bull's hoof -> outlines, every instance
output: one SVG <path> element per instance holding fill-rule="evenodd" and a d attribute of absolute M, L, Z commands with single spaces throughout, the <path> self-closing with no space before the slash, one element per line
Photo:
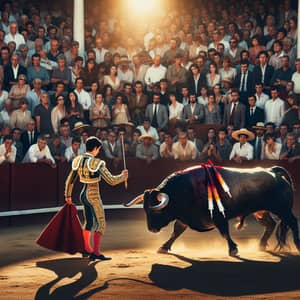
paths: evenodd
<path fill-rule="evenodd" d="M 161 247 L 157 250 L 157 253 L 162 254 L 168 254 L 169 249 Z"/>
<path fill-rule="evenodd" d="M 238 248 L 234 248 L 229 250 L 229 255 L 233 257 L 236 257 L 238 254 Z"/>

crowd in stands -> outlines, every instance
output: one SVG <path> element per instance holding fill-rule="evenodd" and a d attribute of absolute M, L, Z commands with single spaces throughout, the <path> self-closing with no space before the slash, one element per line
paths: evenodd
<path fill-rule="evenodd" d="M 73 23 L 72 16 L 44 10 L 31 2 L 5 1 L 1 7 L 0 34 L 0 163 L 27 162 L 43 162 L 55 167 L 56 161 L 71 161 L 77 155 L 85 152 L 85 142 L 89 135 L 94 134 L 102 140 L 104 158 L 112 160 L 117 165 L 121 162 L 123 153 L 150 162 L 159 158 L 177 159 L 183 161 L 212 159 L 219 162 L 230 159 L 240 163 L 244 160 L 285 159 L 292 161 L 300 157 L 300 60 L 297 56 L 297 14 L 289 0 L 283 0 L 276 6 L 270 1 L 221 1 L 193 2 L 188 5 L 171 8 L 161 17 L 132 33 L 131 28 L 121 16 L 108 9 L 109 13 L 97 13 L 91 10 L 86 13 L 85 28 L 85 50 L 83 55 L 79 55 L 79 43 L 73 39 Z M 207 137 L 197 136 L 197 127 L 208 126 Z"/>

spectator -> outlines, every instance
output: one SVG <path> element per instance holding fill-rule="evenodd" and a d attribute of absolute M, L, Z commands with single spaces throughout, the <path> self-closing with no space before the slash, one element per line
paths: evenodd
<path fill-rule="evenodd" d="M 246 108 L 244 104 L 239 102 L 239 94 L 236 90 L 232 90 L 231 93 L 231 103 L 228 103 L 225 107 L 223 121 L 223 125 L 227 127 L 229 124 L 234 126 L 234 128 L 238 128 L 236 129 L 243 128 L 245 125 L 245 120 Z"/>
<path fill-rule="evenodd" d="M 66 161 L 65 154 L 66 147 L 61 141 L 59 135 L 55 134 L 52 137 L 51 141 L 48 145 L 50 152 L 53 158 L 57 161 L 63 162 Z"/>
<path fill-rule="evenodd" d="M 14 110 L 20 108 L 20 101 L 24 99 L 26 96 L 29 91 L 30 93 L 30 87 L 27 83 L 26 85 L 26 77 L 24 74 L 20 74 L 18 77 L 18 82 L 12 86 L 8 95 L 9 99 L 11 99 L 12 103 L 12 107 Z"/>
<path fill-rule="evenodd" d="M 195 145 L 198 153 L 200 153 L 202 150 L 204 145 L 202 140 L 201 139 L 196 137 L 196 135 L 195 131 L 193 127 L 188 127 L 187 130 L 187 134 L 188 140 L 193 142 Z"/>
<path fill-rule="evenodd" d="M 48 89 L 49 84 L 50 80 L 49 74 L 47 70 L 43 67 L 41 65 L 41 56 L 38 54 L 34 54 L 32 57 L 32 66 L 30 66 L 27 70 L 28 83 L 32 85 L 33 85 L 33 81 L 36 79 L 40 79 L 41 81 L 41 86 L 45 88 L 46 89 Z"/>
<path fill-rule="evenodd" d="M 263 123 L 265 118 L 264 117 L 264 111 L 260 108 L 256 106 L 256 100 L 255 96 L 251 96 L 249 97 L 248 98 L 248 106 L 246 109 L 246 128 L 250 129 L 251 128 L 258 122 L 262 122 Z"/>
<path fill-rule="evenodd" d="M 115 92 L 119 91 L 120 89 L 121 82 L 119 77 L 118 76 L 117 71 L 117 67 L 116 65 L 112 65 L 110 68 L 109 74 L 104 76 L 103 84 L 104 86 L 107 85 L 111 86 L 112 90 Z"/>
<path fill-rule="evenodd" d="M 296 137 L 294 133 L 288 133 L 287 135 L 287 139 L 286 144 L 285 144 L 282 146 L 280 154 L 279 159 L 282 160 L 286 159 L 291 163 L 300 158 L 300 146 L 296 139 Z"/>
<path fill-rule="evenodd" d="M 154 140 L 152 135 L 144 134 L 146 135 L 141 135 L 139 139 L 140 139 L 141 143 L 137 145 L 136 150 L 136 157 L 144 160 L 149 164 L 154 160 L 158 159 L 159 155 L 159 151 L 157 146 L 155 145 L 154 144 Z"/>
<path fill-rule="evenodd" d="M 297 60 L 296 58 L 295 64 L 296 70 L 293 74 L 291 80 L 293 81 L 294 85 L 294 89 L 293 91 L 296 96 L 297 103 L 300 103 L 300 58 L 298 58 Z"/>
<path fill-rule="evenodd" d="M 265 104 L 268 99 L 269 101 L 269 96 L 267 94 L 263 93 L 263 87 L 262 83 L 256 83 L 255 88 L 256 93 L 254 95 L 256 99 L 256 106 L 262 109 L 263 110 L 265 110 Z"/>
<path fill-rule="evenodd" d="M 93 126 L 99 128 L 106 127 L 109 125 L 111 117 L 109 108 L 108 107 L 103 101 L 103 95 L 100 93 L 96 93 L 95 102 L 90 108 L 90 116 L 89 118 L 92 123 Z"/>
<path fill-rule="evenodd" d="M 39 136 L 36 144 L 34 144 L 30 147 L 25 156 L 23 160 L 23 163 L 44 163 L 49 165 L 53 167 L 55 167 L 55 161 L 51 154 L 46 141 L 44 137 L 43 136 Z"/>
<path fill-rule="evenodd" d="M 128 83 L 132 84 L 134 75 L 132 70 L 130 69 L 129 64 L 130 62 L 127 55 L 122 55 L 118 63 L 118 68 L 117 70 L 118 76 L 120 80 L 120 85 L 122 89 L 126 83 Z"/>
<path fill-rule="evenodd" d="M 57 134 L 59 130 L 61 120 L 66 117 L 66 109 L 64 103 L 64 101 L 65 99 L 63 95 L 58 95 L 56 98 L 56 106 L 52 109 L 51 114 L 51 121 L 53 130 L 55 134 Z"/>
<path fill-rule="evenodd" d="M 105 55 L 108 51 L 108 49 L 105 49 L 103 43 L 103 39 L 101 37 L 97 37 L 95 41 L 95 48 L 93 50 L 95 51 L 96 57 L 96 63 L 99 64 L 103 62 L 104 61 L 104 57 Z"/>
<path fill-rule="evenodd" d="M 143 63 L 140 55 L 134 55 L 133 58 L 133 81 L 136 83 L 138 80 L 143 86 L 145 83 L 145 76 L 149 66 Z"/>
<path fill-rule="evenodd" d="M 281 123 L 284 113 L 284 101 L 279 98 L 278 95 L 278 91 L 276 87 L 271 88 L 271 99 L 266 102 L 265 107 L 265 121 L 274 123 L 277 127 Z"/>
<path fill-rule="evenodd" d="M 213 62 L 209 64 L 209 72 L 206 76 L 206 81 L 209 88 L 212 89 L 215 85 L 220 83 L 221 81 L 221 77 L 218 72 L 217 65 Z"/>
<path fill-rule="evenodd" d="M 255 131 L 256 136 L 255 137 L 251 142 L 250 144 L 253 146 L 253 158 L 256 160 L 261 160 L 262 158 L 263 151 L 264 147 L 264 134 L 266 130 L 263 122 L 257 122 L 255 126 L 252 126 L 252 127 Z"/>
<path fill-rule="evenodd" d="M 229 160 L 230 154 L 232 150 L 232 145 L 229 140 L 228 137 L 228 133 L 226 128 L 225 127 L 221 127 L 223 128 L 218 129 L 217 136 L 216 148 L 216 152 L 219 157 L 217 157 L 217 161 L 219 158 L 221 161 L 224 160 Z"/>
<path fill-rule="evenodd" d="M 41 79 L 37 78 L 36 77 L 33 81 L 33 88 L 32 90 L 27 92 L 25 98 L 27 99 L 28 103 L 28 107 L 32 114 L 33 116 L 34 114 L 35 109 L 40 103 L 40 98 L 43 93 L 45 93 L 45 90 L 41 89 L 42 83 Z"/>
<path fill-rule="evenodd" d="M 169 96 L 170 105 L 169 106 L 169 123 L 170 121 L 173 125 L 174 124 L 179 121 L 182 120 L 183 104 L 177 101 L 175 93 L 170 93 Z"/>
<path fill-rule="evenodd" d="M 202 74 L 201 75 L 199 66 L 196 64 L 192 64 L 190 67 L 189 72 L 187 75 L 187 86 L 190 92 L 191 93 L 197 95 L 195 96 L 199 96 L 202 87 L 207 85 L 205 75 Z"/>
<path fill-rule="evenodd" d="M 137 128 L 141 133 L 141 135 L 151 135 L 153 138 L 156 144 L 159 144 L 159 138 L 158 133 L 156 129 L 156 128 L 151 126 L 151 122 L 150 119 L 146 118 L 143 121 L 142 125 L 137 126 Z"/>
<path fill-rule="evenodd" d="M 2 110 L 4 106 L 4 102 L 8 99 L 8 92 L 5 90 L 3 90 L 3 83 L 0 79 L 0 110 Z"/>
<path fill-rule="evenodd" d="M 147 104 L 145 115 L 146 118 L 150 120 L 152 126 L 158 130 L 166 128 L 168 123 L 168 114 L 167 109 L 164 105 L 160 104 L 160 95 L 156 93 L 154 93 L 152 97 L 153 97 L 153 103 L 148 105 Z"/>
<path fill-rule="evenodd" d="M 145 113 L 146 107 L 148 103 L 148 97 L 143 92 L 143 85 L 141 81 L 136 81 L 135 84 L 135 93 L 130 99 L 128 104 L 129 110 L 129 112 L 132 118 L 132 120 L 137 126 L 140 125 L 145 117 Z"/>
<path fill-rule="evenodd" d="M 167 69 L 166 78 L 170 83 L 171 90 L 174 92 L 179 91 L 182 85 L 186 83 L 186 79 L 187 73 L 186 69 L 181 65 L 182 63 L 182 57 L 180 54 L 176 54 L 174 60 L 175 58 L 175 62 L 171 65 L 169 65 Z"/>
<path fill-rule="evenodd" d="M 162 158 L 174 158 L 174 155 L 172 151 L 173 142 L 172 137 L 170 133 L 165 133 L 164 140 L 164 141 L 160 146 L 159 151 L 161 159 Z"/>
<path fill-rule="evenodd" d="M 0 146 L 0 165 L 4 163 L 14 163 L 16 159 L 16 152 L 17 152 L 16 148 L 13 144 L 13 139 L 12 135 L 7 135 L 3 137 L 3 142 Z"/>
<path fill-rule="evenodd" d="M 10 126 L 10 120 L 12 112 L 13 112 L 11 100 L 10 99 L 6 99 L 4 102 L 3 108 L 0 112 L 0 119 L 2 124 Z"/>
<path fill-rule="evenodd" d="M 262 155 L 262 159 L 265 160 L 279 160 L 279 156 L 281 151 L 282 146 L 281 144 L 276 142 L 275 136 L 271 134 L 266 134 L 264 138 L 264 142 L 265 141 L 263 150 Z"/>
<path fill-rule="evenodd" d="M 206 106 L 204 106 L 204 123 L 207 124 L 221 124 L 221 117 L 219 105 L 216 103 L 214 94 L 209 94 L 208 97 L 208 102 Z"/>
<path fill-rule="evenodd" d="M 236 69 L 230 66 L 231 61 L 230 63 L 230 58 L 227 56 L 226 55 L 223 59 L 222 68 L 220 68 L 219 73 L 222 81 L 224 78 L 229 79 L 233 82 L 236 76 Z"/>
<path fill-rule="evenodd" d="M 75 59 L 74 64 L 71 69 L 72 81 L 73 86 L 75 84 L 75 80 L 79 77 L 81 72 L 83 68 L 84 59 L 80 56 L 77 56 Z"/>
<path fill-rule="evenodd" d="M 84 113 L 82 105 L 79 103 L 77 94 L 73 91 L 68 94 L 65 104 L 66 106 L 66 117 L 68 120 L 71 128 L 72 130 L 76 122 L 84 120 Z"/>
<path fill-rule="evenodd" d="M 240 61 L 240 55 L 243 49 L 239 46 L 238 47 L 238 42 L 235 37 L 232 37 L 229 42 L 229 48 L 225 53 L 225 55 L 229 57 L 230 61 L 232 66 L 236 66 Z"/>
<path fill-rule="evenodd" d="M 139 136 L 140 138 L 141 134 L 140 130 L 136 129 L 135 129 L 132 134 L 132 138 L 130 144 L 129 142 L 128 155 L 131 157 L 135 157 L 136 155 L 136 148 L 140 141 L 139 140 Z"/>
<path fill-rule="evenodd" d="M 21 136 L 22 132 L 19 128 L 15 127 L 17 128 L 13 128 L 11 132 L 12 134 L 13 140 L 13 144 L 16 148 L 16 162 L 21 162 L 23 158 L 23 146 L 21 140 Z"/>
<path fill-rule="evenodd" d="M 12 54 L 10 58 L 10 62 L 9 64 L 5 66 L 4 71 L 5 76 L 4 77 L 4 88 L 8 91 L 10 91 L 11 87 L 16 84 L 18 83 L 19 76 L 22 74 L 23 75 L 25 75 L 25 80 L 27 71 L 26 68 L 19 64 L 19 56 L 16 54 Z"/>
<path fill-rule="evenodd" d="M 116 97 L 116 103 L 112 108 L 112 124 L 118 125 L 128 123 L 130 119 L 130 117 L 127 105 L 123 103 L 123 99 L 124 99 L 122 94 L 118 94 Z"/>
<path fill-rule="evenodd" d="M 103 148 L 105 155 L 106 158 L 112 160 L 115 167 L 117 167 L 122 159 L 122 152 L 121 145 L 118 143 L 116 143 L 116 133 L 112 132 L 111 131 L 108 135 L 108 140 L 103 142 Z"/>
<path fill-rule="evenodd" d="M 183 109 L 183 114 L 182 118 L 189 124 L 198 123 L 203 123 L 204 121 L 205 114 L 204 111 L 204 105 L 197 103 L 196 102 L 196 94 L 190 93 L 189 98 L 190 101 L 189 104 L 185 105 Z"/>
<path fill-rule="evenodd" d="M 282 64 L 281 59 L 281 57 L 285 55 L 284 54 L 282 42 L 283 41 L 277 40 L 273 43 L 273 46 L 274 54 L 270 57 L 269 64 L 270 65 L 276 70 L 280 68 L 281 68 Z"/>
<path fill-rule="evenodd" d="M 17 22 L 11 22 L 9 25 L 9 31 L 5 36 L 4 42 L 7 44 L 11 41 L 13 41 L 16 43 L 16 47 L 18 48 L 20 44 L 25 44 L 25 41 L 23 37 L 19 32 L 18 34 L 18 27 Z"/>
<path fill-rule="evenodd" d="M 72 140 L 72 145 L 65 150 L 65 154 L 64 154 L 67 161 L 69 162 L 73 161 L 73 160 L 76 156 L 84 154 L 85 153 L 81 151 L 80 146 L 81 142 L 80 138 L 76 137 L 75 136 Z"/>
<path fill-rule="evenodd" d="M 36 143 L 37 142 L 38 134 L 35 128 L 36 122 L 32 119 L 28 121 L 27 126 L 26 128 L 21 135 L 20 141 L 22 142 L 23 148 L 23 157 L 26 154 L 30 146 Z"/>
<path fill-rule="evenodd" d="M 53 129 L 51 119 L 51 114 L 52 108 L 49 103 L 48 95 L 47 93 L 43 93 L 42 95 L 41 93 L 41 102 L 40 104 L 36 106 L 34 113 L 36 120 L 37 132 L 40 134 L 53 134 Z"/>
<path fill-rule="evenodd" d="M 99 76 L 98 78 L 99 69 L 94 59 L 87 59 L 85 67 L 81 70 L 80 75 L 81 79 L 82 78 L 84 84 L 84 88 L 86 91 L 90 91 L 91 90 L 91 86 L 93 82 L 98 82 Z M 76 81 L 75 79 L 75 83 L 76 85 Z"/>
<path fill-rule="evenodd" d="M 72 82 L 71 71 L 66 65 L 66 60 L 63 54 L 61 54 L 57 57 L 57 61 L 58 67 L 54 69 L 51 75 L 51 81 L 52 85 L 57 87 L 58 82 L 59 83 L 63 83 L 64 88 L 67 90 L 68 90 L 71 85 Z"/>
<path fill-rule="evenodd" d="M 153 59 L 153 65 L 150 67 L 148 69 L 145 75 L 145 82 L 147 86 L 147 90 L 150 92 L 153 88 L 155 83 L 160 81 L 163 78 L 165 78 L 167 69 L 162 65 L 161 64 L 161 56 L 159 55 L 155 55 Z"/>
<path fill-rule="evenodd" d="M 239 142 L 235 143 L 232 149 L 229 159 L 234 161 L 238 163 L 242 163 L 245 160 L 252 160 L 253 158 L 253 146 L 247 141 L 249 141 L 253 140 L 255 136 L 254 135 L 253 133 L 244 128 L 241 129 L 233 132 L 232 135 L 233 138 Z"/>
<path fill-rule="evenodd" d="M 178 136 L 178 141 L 173 144 L 172 151 L 174 155 L 174 159 L 177 159 L 183 161 L 195 160 L 197 156 L 197 150 L 195 145 L 192 141 L 188 140 L 187 135 L 185 132 L 180 132 Z"/>
<path fill-rule="evenodd" d="M 26 130 L 27 124 L 31 119 L 31 112 L 26 108 L 28 108 L 28 104 L 26 99 L 22 99 L 20 102 L 20 108 L 16 110 L 13 111 L 10 118 L 10 124 L 11 128 L 19 127 L 22 131 Z"/>

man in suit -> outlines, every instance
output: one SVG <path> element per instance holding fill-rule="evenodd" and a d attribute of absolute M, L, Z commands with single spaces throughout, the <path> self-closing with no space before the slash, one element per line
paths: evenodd
<path fill-rule="evenodd" d="M 23 154 L 24 156 L 27 152 L 30 146 L 37 143 L 38 135 L 37 131 L 35 129 L 35 122 L 32 118 L 27 124 L 27 130 L 24 131 L 21 136 L 21 140 L 23 147 Z"/>
<path fill-rule="evenodd" d="M 239 94 L 237 90 L 232 90 L 231 93 L 231 103 L 228 103 L 225 107 L 223 120 L 223 124 L 226 128 L 229 125 L 233 125 L 235 129 L 245 128 L 245 121 L 246 107 L 243 103 L 239 102 Z"/>
<path fill-rule="evenodd" d="M 250 96 L 249 98 L 248 96 L 248 101 L 249 107 L 247 107 L 246 112 L 246 128 L 250 129 L 258 122 L 264 122 L 264 112 L 261 108 L 257 107 L 256 106 L 256 100 L 255 96 Z"/>
<path fill-rule="evenodd" d="M 110 132 L 108 136 L 108 140 L 104 141 L 103 144 L 103 148 L 106 158 L 110 159 L 112 160 L 115 167 L 117 167 L 120 162 L 122 158 L 122 153 L 121 144 L 116 142 L 116 133 L 112 131 L 113 132 Z"/>
<path fill-rule="evenodd" d="M 141 125 L 144 118 L 145 114 L 146 107 L 148 103 L 148 99 L 147 95 L 143 93 L 143 85 L 141 81 L 136 81 L 135 84 L 135 92 L 129 100 L 128 107 L 129 105 L 129 112 L 132 119 L 136 125 L 136 126 Z"/>
<path fill-rule="evenodd" d="M 160 104 L 160 96 L 158 93 L 154 93 L 153 96 L 153 103 L 148 105 L 147 104 L 145 115 L 146 118 L 150 119 L 151 123 L 151 126 L 155 127 L 158 131 L 167 127 L 168 121 L 168 114 L 166 106 Z"/>
<path fill-rule="evenodd" d="M 204 116 L 205 114 L 203 105 L 196 102 L 196 94 L 192 93 L 189 95 L 190 103 L 184 106 L 183 111 L 182 119 L 186 121 L 188 124 L 199 123 L 203 123 L 204 121 Z"/>
<path fill-rule="evenodd" d="M 248 68 L 249 62 L 245 60 L 241 61 L 241 69 L 239 73 L 237 75 L 235 79 L 234 85 L 239 91 L 240 97 L 240 101 L 246 105 L 247 105 L 247 101 L 249 96 L 254 93 L 254 87 L 255 87 L 254 83 L 254 79 L 253 72 L 249 71 Z"/>
<path fill-rule="evenodd" d="M 21 74 L 27 75 L 27 71 L 26 68 L 19 64 L 19 56 L 16 54 L 12 54 L 10 59 L 10 63 L 4 67 L 4 75 L 5 73 L 4 80 L 4 89 L 8 91 L 10 91 L 12 85 L 17 83 L 19 74 L 20 75 Z"/>
<path fill-rule="evenodd" d="M 255 129 L 255 139 L 253 139 L 250 143 L 253 147 L 253 159 L 257 160 L 261 160 L 265 142 L 264 141 L 264 136 L 266 129 L 263 122 L 257 122 L 255 126 L 251 127 L 254 129 Z"/>
<path fill-rule="evenodd" d="M 206 82 L 206 77 L 205 75 L 200 73 L 200 69 L 198 65 L 196 64 L 192 64 L 190 67 L 190 71 L 188 75 L 187 81 L 187 85 L 189 92 L 197 95 L 195 96 L 200 96 L 200 92 L 202 87 L 207 85 Z"/>
<path fill-rule="evenodd" d="M 263 90 L 264 92 L 269 94 L 270 92 L 270 86 L 271 88 L 270 82 L 272 78 L 274 71 L 274 70 L 273 66 L 269 65 L 268 62 L 268 55 L 266 51 L 261 51 L 259 54 L 259 63 L 255 65 L 254 70 L 254 78 L 255 84 L 260 84 L 260 82 L 263 86 Z"/>

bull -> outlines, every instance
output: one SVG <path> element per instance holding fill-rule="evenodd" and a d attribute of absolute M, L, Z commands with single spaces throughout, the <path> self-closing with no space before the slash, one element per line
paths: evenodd
<path fill-rule="evenodd" d="M 215 208 L 211 216 L 208 208 L 207 173 L 201 165 L 188 169 L 176 172 L 167 177 L 155 188 L 144 192 L 125 205 L 127 208 L 142 201 L 147 220 L 148 229 L 153 232 L 158 232 L 172 221 L 176 220 L 172 237 L 162 246 L 161 250 L 169 250 L 172 244 L 181 233 L 188 227 L 199 232 L 209 231 L 216 228 L 227 241 L 230 256 L 235 256 L 238 252 L 237 244 L 230 237 L 228 220 L 238 217 L 243 218 L 256 212 L 265 211 L 260 221 L 266 228 L 261 241 L 261 245 L 265 246 L 276 224 L 271 217 L 270 212 L 278 216 L 280 220 L 277 237 L 279 246 L 285 246 L 288 227 L 292 230 L 294 243 L 299 252 L 300 245 L 298 225 L 297 220 L 292 211 L 294 195 L 293 183 L 291 177 L 285 169 L 277 166 L 268 169 L 258 168 L 241 169 L 224 167 L 218 170 L 221 175 L 230 188 L 231 198 L 224 192 L 221 186 L 217 184 L 217 189 L 225 209 L 225 216 Z"/>

